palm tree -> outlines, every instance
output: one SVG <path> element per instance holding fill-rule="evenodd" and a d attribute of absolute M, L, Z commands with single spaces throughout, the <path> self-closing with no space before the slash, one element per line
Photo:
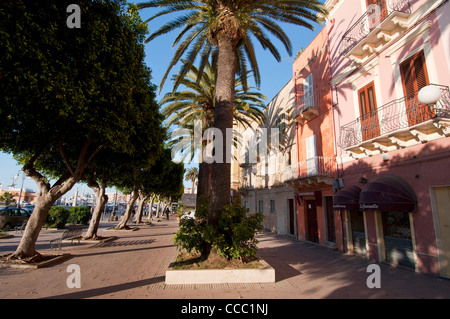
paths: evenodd
<path fill-rule="evenodd" d="M 186 170 L 185 181 L 189 181 L 189 179 L 192 183 L 191 195 L 192 194 L 194 193 L 194 191 L 195 182 L 198 178 L 199 172 L 197 167 L 192 167 Z"/>
<path fill-rule="evenodd" d="M 199 78 L 199 67 L 192 66 L 190 72 L 179 82 L 186 87 L 186 90 L 167 93 L 160 102 L 160 105 L 165 105 L 162 112 L 166 119 L 166 127 L 176 126 L 184 128 L 187 135 L 175 135 L 171 142 L 176 150 L 182 150 L 181 159 L 185 160 L 187 155 L 190 155 L 190 161 L 192 161 L 197 146 L 194 129 L 196 129 L 194 123 L 201 120 L 202 131 L 198 133 L 203 134 L 206 129 L 212 127 L 214 118 L 215 98 L 215 83 L 217 76 L 217 70 L 216 65 L 212 65 L 207 61 L 204 71 Z M 265 106 L 264 104 L 265 96 L 259 92 L 251 90 L 256 88 L 250 87 L 245 90 L 244 84 L 241 79 L 237 79 L 236 83 L 233 115 L 235 124 L 240 124 L 243 128 L 250 127 L 253 121 L 260 125 L 265 122 L 265 117 L 262 111 Z M 197 203 L 200 204 L 200 196 L 209 197 L 211 185 L 211 171 L 212 165 L 207 163 L 202 157 L 200 164 L 197 192 Z M 199 150 L 203 153 L 205 144 L 199 145 Z"/>
<path fill-rule="evenodd" d="M 159 36 L 180 28 L 181 30 L 173 43 L 177 48 L 162 83 L 172 68 L 185 55 L 186 59 L 180 71 L 185 73 L 199 56 L 202 67 L 215 49 L 217 49 L 217 75 L 215 95 L 214 127 L 220 130 L 227 141 L 227 128 L 233 128 L 233 110 L 235 95 L 235 76 L 239 65 L 241 74 L 243 71 L 241 66 L 245 65 L 244 56 L 248 61 L 255 75 L 257 86 L 260 80 L 252 38 L 254 38 L 280 62 L 281 57 L 277 49 L 265 32 L 267 31 L 279 40 L 290 54 L 292 54 L 291 42 L 286 34 L 280 26 L 279 21 L 313 29 L 311 22 L 318 22 L 322 19 L 316 13 L 325 14 L 325 10 L 319 0 L 294 0 L 290 1 L 274 0 L 200 0 L 196 1 L 184 0 L 153 0 L 138 5 L 139 9 L 148 8 L 161 8 L 162 10 L 152 16 L 147 22 L 164 15 L 172 13 L 182 13 L 177 18 L 163 25 L 148 37 L 147 42 Z M 220 218 L 222 208 L 230 202 L 231 186 L 230 172 L 231 164 L 225 157 L 220 161 L 213 162 L 214 175 L 212 179 L 210 210 L 208 222 L 215 226 Z M 223 154 L 227 154 L 225 142 L 223 144 Z"/>

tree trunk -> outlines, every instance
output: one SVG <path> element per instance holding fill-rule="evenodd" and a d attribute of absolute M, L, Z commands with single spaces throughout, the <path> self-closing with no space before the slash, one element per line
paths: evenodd
<path fill-rule="evenodd" d="M 96 198 L 96 205 L 93 214 L 91 218 L 89 227 L 85 236 L 84 235 L 84 239 L 97 239 L 97 233 L 99 226 L 101 216 L 108 201 L 108 197 L 105 193 L 106 189 L 106 184 L 103 184 L 102 187 L 91 187 L 94 191 Z"/>
<path fill-rule="evenodd" d="M 138 197 L 138 192 L 136 188 L 132 193 L 130 200 L 127 203 L 127 207 L 124 215 L 122 219 L 118 225 L 117 224 L 116 229 L 124 229 L 127 227 L 126 225 L 131 216 L 134 206 L 135 203 Z"/>
<path fill-rule="evenodd" d="M 28 221 L 23 235 L 21 241 L 14 254 L 10 258 L 18 258 L 22 259 L 38 255 L 35 249 L 35 245 L 41 229 L 48 215 L 50 209 L 57 199 L 61 197 L 69 191 L 80 179 L 83 175 L 85 169 L 89 162 L 95 154 L 103 148 L 103 145 L 98 148 L 87 158 L 87 150 L 91 142 L 87 140 L 79 152 L 79 159 L 76 168 L 71 165 L 64 150 L 63 144 L 59 145 L 60 154 L 67 167 L 67 172 L 58 179 L 52 187 L 50 185 L 47 179 L 34 168 L 34 164 L 41 154 L 36 154 L 29 159 L 22 168 L 26 175 L 35 181 L 39 188 L 39 193 L 37 198 L 35 207 Z"/>
<path fill-rule="evenodd" d="M 160 205 L 161 197 L 162 196 L 158 195 L 158 202 L 156 210 L 156 218 L 159 218 L 160 209 Z"/>
<path fill-rule="evenodd" d="M 237 42 L 225 36 L 218 40 L 218 47 L 219 51 L 215 101 L 214 123 L 214 127 L 222 132 L 223 140 L 222 147 L 223 157 L 221 162 L 220 158 L 212 163 L 212 170 L 214 173 L 211 177 L 211 192 L 210 211 L 208 221 L 209 224 L 216 225 L 220 218 L 223 207 L 230 204 L 231 190 L 231 150 L 233 119 L 233 112 L 235 89 L 235 76 L 237 63 L 236 50 L 236 44 Z"/>
<path fill-rule="evenodd" d="M 138 224 L 142 223 L 142 218 L 144 205 L 146 200 L 151 196 L 149 195 L 139 194 L 138 205 L 137 211 L 136 214 L 136 223 Z"/>
<path fill-rule="evenodd" d="M 39 235 L 41 229 L 46 219 L 50 209 L 54 203 L 59 197 L 52 196 L 51 191 L 40 190 L 39 194 L 36 201 L 35 207 L 28 221 L 23 235 L 19 245 L 16 250 L 12 257 L 22 259 L 39 255 L 35 249 L 35 244 Z"/>
<path fill-rule="evenodd" d="M 149 206 L 149 214 L 147 219 L 149 222 L 152 218 L 152 209 L 154 200 L 156 196 L 152 194 L 150 197 Z"/>
<path fill-rule="evenodd" d="M 197 190 L 196 205 L 197 209 L 200 205 L 200 199 L 202 196 L 206 198 L 210 198 L 211 188 L 211 182 L 212 164 L 205 162 L 203 162 L 199 164 L 199 173 Z"/>

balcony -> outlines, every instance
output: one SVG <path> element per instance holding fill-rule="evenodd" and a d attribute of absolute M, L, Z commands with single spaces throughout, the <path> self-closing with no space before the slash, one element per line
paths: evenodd
<path fill-rule="evenodd" d="M 322 184 L 326 184 L 331 185 L 334 179 L 335 165 L 335 161 L 334 157 L 315 156 L 310 159 L 300 162 L 287 168 L 283 174 L 284 183 L 290 183 L 297 187 L 316 187 Z"/>
<path fill-rule="evenodd" d="M 387 43 L 399 35 L 402 31 L 406 29 L 408 25 L 408 21 L 411 14 L 411 8 L 410 1 L 404 0 L 378 0 L 375 4 L 368 5 L 368 10 L 349 28 L 343 36 L 340 48 L 340 54 L 345 56 L 360 63 L 363 61 L 366 56 L 376 53 Z"/>
<path fill-rule="evenodd" d="M 301 96 L 295 103 L 295 112 L 294 117 L 298 122 L 302 124 L 305 122 L 318 115 L 319 111 L 319 101 L 320 95 L 312 93 L 308 93 Z"/>
<path fill-rule="evenodd" d="M 418 92 L 411 96 L 394 100 L 386 104 L 374 111 L 347 124 L 341 126 L 340 133 L 339 146 L 356 158 L 373 155 L 391 150 L 405 147 L 416 144 L 419 142 L 424 143 L 429 140 L 445 136 L 450 136 L 450 94 L 448 86 L 435 85 L 441 89 L 441 99 L 434 105 L 426 105 L 419 102 L 418 97 Z"/>

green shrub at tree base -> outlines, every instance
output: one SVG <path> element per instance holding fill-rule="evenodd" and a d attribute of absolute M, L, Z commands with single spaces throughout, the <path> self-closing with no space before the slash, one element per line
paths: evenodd
<path fill-rule="evenodd" d="M 70 214 L 69 210 L 63 207 L 59 206 L 54 206 L 50 208 L 47 218 L 44 224 L 44 227 L 49 228 L 56 228 L 60 229 L 64 228 Z"/>
<path fill-rule="evenodd" d="M 240 259 L 247 258 L 252 259 L 256 257 L 257 247 L 258 240 L 255 238 L 256 232 L 263 230 L 263 213 L 252 214 L 248 215 L 248 210 L 238 202 L 238 203 L 224 207 L 221 217 L 216 227 L 207 224 L 207 209 L 208 205 L 202 205 L 196 210 L 196 219 L 186 218 L 180 219 L 180 227 L 173 241 L 179 249 L 184 249 L 189 252 L 194 251 L 201 252 L 209 244 L 219 255 L 229 259 Z"/>
<path fill-rule="evenodd" d="M 71 207 L 69 210 L 70 214 L 67 223 L 72 224 L 81 224 L 85 225 L 88 224 L 91 218 L 92 214 L 89 208 L 85 206 L 74 206 L 76 207 Z"/>

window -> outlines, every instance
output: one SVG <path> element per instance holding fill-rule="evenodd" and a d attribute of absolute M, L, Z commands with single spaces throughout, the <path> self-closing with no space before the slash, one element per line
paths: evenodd
<path fill-rule="evenodd" d="M 400 69 L 405 96 L 408 97 L 413 95 L 419 90 L 425 86 L 429 84 L 428 77 L 426 69 L 425 58 L 422 50 L 421 51 L 405 61 L 400 65 Z"/>
<path fill-rule="evenodd" d="M 411 126 L 430 119 L 433 115 L 427 106 L 419 103 L 417 96 L 419 90 L 430 83 L 429 82 L 425 60 L 423 51 L 421 51 L 400 64 L 400 70 L 405 99 L 407 116 L 409 125 Z"/>
<path fill-rule="evenodd" d="M 377 26 L 386 18 L 388 14 L 387 10 L 386 1 L 384 0 L 366 0 L 367 8 L 367 13 L 369 28 L 371 32 Z"/>
<path fill-rule="evenodd" d="M 259 213 L 263 213 L 263 208 L 264 204 L 263 206 L 263 201 L 259 201 L 258 204 L 258 211 Z"/>
<path fill-rule="evenodd" d="M 275 213 L 275 200 L 270 200 L 270 211 L 271 213 Z"/>
<path fill-rule="evenodd" d="M 364 117 L 374 113 L 377 110 L 374 89 L 374 84 L 372 81 L 371 83 L 364 87 L 358 91 L 359 104 L 360 108 L 360 113 L 361 117 Z"/>
<path fill-rule="evenodd" d="M 306 156 L 307 176 L 313 176 L 317 175 L 318 171 L 317 170 L 317 165 L 316 146 L 316 142 L 315 135 L 313 135 L 305 139 L 306 143 Z"/>
<path fill-rule="evenodd" d="M 314 106 L 313 95 L 314 97 L 313 86 L 313 77 L 312 72 L 309 76 L 304 79 L 303 87 L 304 99 L 305 109 L 309 107 L 310 107 Z"/>
<path fill-rule="evenodd" d="M 275 123 L 275 127 L 279 128 L 280 131 L 283 131 L 285 129 L 286 123 L 286 115 L 287 114 L 283 113 L 279 115 Z"/>
<path fill-rule="evenodd" d="M 378 119 L 376 99 L 375 94 L 374 83 L 372 82 L 358 90 L 358 97 L 360 112 L 360 122 L 362 134 L 363 141 L 374 138 L 380 135 L 379 123 Z"/>

